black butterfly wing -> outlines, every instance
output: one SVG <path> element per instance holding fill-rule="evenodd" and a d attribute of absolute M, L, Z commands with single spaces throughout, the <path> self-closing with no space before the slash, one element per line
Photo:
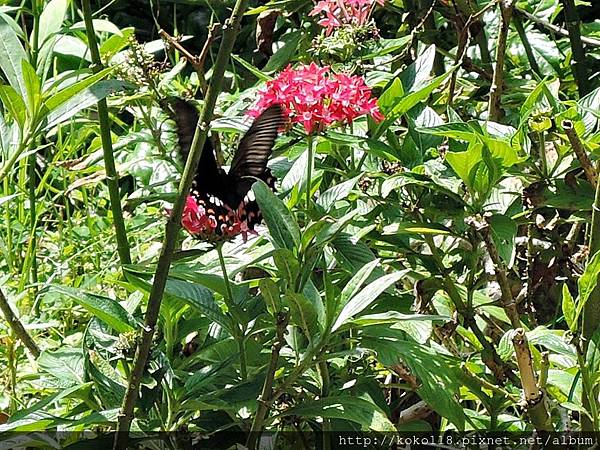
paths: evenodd
<path fill-rule="evenodd" d="M 228 175 L 230 186 L 235 187 L 235 191 L 230 192 L 230 201 L 240 203 L 258 177 L 267 183 L 271 176 L 267 166 L 268 160 L 272 153 L 274 144 L 279 130 L 284 126 L 284 117 L 281 105 L 275 104 L 266 109 L 253 123 L 242 139 L 234 156 Z"/>
<path fill-rule="evenodd" d="M 229 173 L 218 167 L 210 139 L 206 141 L 193 184 L 191 194 L 197 202 L 205 208 L 207 214 L 214 217 L 217 222 L 217 231 L 219 235 L 222 226 L 226 227 L 232 224 L 236 216 L 251 229 L 262 220 L 258 205 L 249 191 L 256 178 L 262 179 L 273 189 L 275 180 L 266 166 L 272 151 L 278 131 L 285 123 L 280 105 L 273 105 L 265 110 L 254 122 L 242 139 L 234 156 Z M 177 98 L 171 98 L 166 101 L 168 106 L 167 110 L 177 125 L 180 149 L 183 159 L 188 157 L 199 115 L 195 107 L 187 101 Z"/>
<path fill-rule="evenodd" d="M 177 132 L 181 155 L 184 162 L 186 161 L 190 150 L 199 116 L 198 112 L 194 105 L 187 101 L 179 98 L 171 97 L 166 100 L 165 105 L 170 116 L 175 122 L 177 126 Z M 207 137 L 198 167 L 196 175 L 193 182 L 193 190 L 207 194 L 222 195 L 227 183 L 226 173 L 221 169 L 217 165 L 212 144 L 210 137 Z"/>

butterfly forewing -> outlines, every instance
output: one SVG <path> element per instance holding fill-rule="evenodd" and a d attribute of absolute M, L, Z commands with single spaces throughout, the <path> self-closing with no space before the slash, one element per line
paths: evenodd
<path fill-rule="evenodd" d="M 280 106 L 276 104 L 266 109 L 254 122 L 242 139 L 234 156 L 229 173 L 230 178 L 255 177 L 260 178 L 264 173 L 267 167 L 267 163 L 272 151 L 278 132 L 284 125 L 284 118 L 282 110 Z"/>

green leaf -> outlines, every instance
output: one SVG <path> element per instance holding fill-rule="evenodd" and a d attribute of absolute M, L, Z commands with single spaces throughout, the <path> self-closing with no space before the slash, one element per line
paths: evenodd
<path fill-rule="evenodd" d="M 78 348 L 62 347 L 55 351 L 43 351 L 37 360 L 37 364 L 40 369 L 54 376 L 63 387 L 68 387 L 80 385 L 84 383 L 84 361 L 82 349 Z"/>
<path fill-rule="evenodd" d="M 562 289 L 562 309 L 565 320 L 569 328 L 573 332 L 575 332 L 577 328 L 577 316 L 576 311 L 575 302 L 569 291 L 567 284 L 565 282 Z"/>
<path fill-rule="evenodd" d="M 26 98 L 27 93 L 24 83 L 22 71 L 22 60 L 27 60 L 27 56 L 15 31 L 10 24 L 9 18 L 5 15 L 0 13 L 0 67 L 5 75 L 10 85 L 19 93 L 22 98 Z"/>
<path fill-rule="evenodd" d="M 119 36 L 123 36 L 121 30 L 113 23 L 107 20 L 101 19 L 93 19 L 93 28 L 96 33 L 101 32 L 109 33 L 115 35 Z M 69 29 L 73 31 L 79 30 L 84 31 L 86 30 L 85 21 L 81 21 L 74 24 Z"/>
<path fill-rule="evenodd" d="M 586 135 L 594 132 L 597 128 L 600 118 L 600 112 L 597 107 L 600 103 L 600 87 L 599 87 L 580 99 L 577 104 L 578 110 L 585 125 L 585 133 Z"/>
<path fill-rule="evenodd" d="M 2 85 L 0 88 L 0 99 L 5 107 L 13 117 L 22 131 L 26 120 L 26 112 L 27 110 L 23 99 L 11 85 Z"/>
<path fill-rule="evenodd" d="M 298 261 L 290 250 L 282 248 L 274 250 L 273 254 L 273 259 L 279 273 L 280 277 L 288 281 L 289 285 L 294 285 L 300 272 L 300 269 Z"/>
<path fill-rule="evenodd" d="M 394 426 L 386 415 L 378 406 L 371 402 L 362 398 L 347 396 L 336 396 L 323 398 L 318 400 L 304 401 L 297 406 L 286 409 L 279 417 L 294 416 L 309 418 L 319 417 L 333 419 L 340 419 L 355 422 L 362 426 L 363 431 L 369 430 L 383 432 L 395 431 Z"/>
<path fill-rule="evenodd" d="M 384 112 L 385 118 L 378 126 L 374 134 L 373 138 L 379 138 L 389 127 L 393 123 L 400 117 L 422 101 L 426 100 L 432 92 L 440 86 L 453 72 L 456 68 L 456 65 L 444 74 L 435 78 L 429 83 L 415 92 L 402 96 L 394 102 L 390 112 Z"/>
<path fill-rule="evenodd" d="M 198 311 L 230 332 L 231 330 L 231 324 L 229 320 L 215 301 L 212 291 L 208 288 L 201 284 L 176 279 L 169 277 L 166 282 L 165 291 L 165 297 L 182 301 Z M 151 292 L 152 284 L 139 275 L 129 269 L 126 273 L 127 279 L 137 288 L 147 293 Z M 222 284 L 222 277 L 220 280 Z"/>
<path fill-rule="evenodd" d="M 301 31 L 294 31 L 283 36 L 284 45 L 277 50 L 271 57 L 262 70 L 265 72 L 273 72 L 278 70 L 288 63 L 295 53 L 297 49 L 301 36 Z"/>
<path fill-rule="evenodd" d="M 600 274 L 600 251 L 598 251 L 589 259 L 584 271 L 578 282 L 579 293 L 577 302 L 576 319 L 580 315 L 587 301 L 597 288 L 599 279 L 598 278 Z"/>
<path fill-rule="evenodd" d="M 490 229 L 492 238 L 497 248 L 500 258 L 506 263 L 508 267 L 511 267 L 516 253 L 516 246 L 515 241 L 517 233 L 517 226 L 516 222 L 506 215 L 494 214 L 490 219 Z"/>
<path fill-rule="evenodd" d="M 348 282 L 344 287 L 338 298 L 336 307 L 334 308 L 335 317 L 337 317 L 343 308 L 359 291 L 362 286 L 369 278 L 369 277 L 376 267 L 378 267 L 381 263 L 380 259 L 376 259 L 367 263 L 361 268 L 356 273 Z"/>
<path fill-rule="evenodd" d="M 417 91 L 426 85 L 432 72 L 435 58 L 436 50 L 435 45 L 430 45 L 417 57 L 416 61 L 411 64 L 399 75 L 404 91 L 408 93 Z"/>
<path fill-rule="evenodd" d="M 92 386 L 93 383 L 89 382 L 82 384 L 78 384 L 65 389 L 61 390 L 38 401 L 28 408 L 18 410 L 10 416 L 9 424 L 25 419 L 29 416 L 39 411 L 42 411 L 47 405 L 54 404 L 62 399 Z M 0 426 L 0 432 L 8 431 L 8 429 L 3 429 L 1 424 Z"/>
<path fill-rule="evenodd" d="M 45 131 L 69 119 L 82 110 L 94 105 L 100 100 L 123 89 L 124 83 L 117 80 L 103 80 L 79 93 L 63 103 L 48 115 L 48 121 L 45 127 Z"/>
<path fill-rule="evenodd" d="M 119 333 L 123 333 L 135 330 L 134 322 L 125 309 L 116 301 L 110 298 L 86 292 L 86 291 L 65 286 L 53 285 L 52 290 L 68 296 L 96 317 L 104 322 Z"/>
<path fill-rule="evenodd" d="M 266 305 L 267 310 L 270 314 L 274 316 L 281 311 L 282 307 L 281 295 L 279 289 L 273 280 L 269 278 L 264 278 L 259 280 L 259 288 Z"/>
<path fill-rule="evenodd" d="M 365 335 L 361 340 L 362 345 L 377 352 L 377 360 L 386 367 L 393 367 L 399 364 L 409 369 L 411 374 L 415 376 L 418 384 L 417 393 L 433 410 L 451 422 L 460 430 L 464 430 L 465 417 L 462 405 L 455 399 L 464 386 L 464 382 L 459 365 L 460 361 L 438 353 L 434 349 L 407 339 L 403 338 L 404 334 L 398 330 L 390 329 L 384 326 L 364 329 Z"/>
<path fill-rule="evenodd" d="M 22 62 L 22 70 L 24 82 L 27 94 L 28 106 L 29 113 L 31 120 L 34 120 L 37 114 L 41 100 L 41 82 L 35 70 L 28 61 L 24 59 Z"/>
<path fill-rule="evenodd" d="M 130 38 L 134 35 L 135 29 L 134 27 L 128 27 L 120 30 L 121 34 L 120 35 L 114 34 L 104 41 L 101 45 L 99 49 L 101 56 L 105 58 L 110 58 L 118 52 L 127 47 Z"/>
<path fill-rule="evenodd" d="M 340 233 L 332 242 L 334 248 L 336 252 L 335 257 L 344 267 L 348 267 L 351 272 L 354 273 L 360 269 L 365 264 L 376 259 L 375 255 L 365 243 L 346 233 Z M 375 270 L 380 275 L 384 273 L 380 269 Z"/>
<path fill-rule="evenodd" d="M 49 97 L 44 103 L 47 109 L 51 112 L 55 109 L 86 89 L 92 86 L 104 78 L 115 69 L 112 67 L 108 67 L 97 73 L 92 75 L 90 75 L 79 81 L 72 84 Z"/>
<path fill-rule="evenodd" d="M 302 294 L 292 292 L 288 292 L 283 296 L 284 304 L 288 306 L 290 311 L 290 321 L 300 327 L 308 338 L 314 338 L 322 328 L 321 329 L 322 324 L 318 323 L 318 316 L 317 311 L 313 303 Z"/>
<path fill-rule="evenodd" d="M 401 271 L 386 275 L 374 281 L 367 286 L 356 295 L 349 300 L 345 304 L 337 317 L 331 331 L 336 330 L 352 317 L 358 314 L 371 305 L 383 291 L 395 283 L 405 275 L 405 271 Z"/>
<path fill-rule="evenodd" d="M 301 239 L 300 234 L 300 230 L 294 218 L 283 202 L 277 198 L 265 183 L 261 181 L 257 181 L 252 188 L 268 228 L 276 246 L 292 250 L 300 244 Z"/>
<path fill-rule="evenodd" d="M 594 377 L 598 377 L 598 374 L 600 370 L 600 327 L 594 333 L 588 344 L 588 346 L 585 360 L 588 372 Z M 593 384 L 597 384 L 597 380 L 596 382 Z"/>
<path fill-rule="evenodd" d="M 50 36 L 55 35 L 61 29 L 68 7 L 68 0 L 51 0 L 45 6 L 39 19 L 39 26 L 38 45 L 42 46 Z"/>
<path fill-rule="evenodd" d="M 232 59 L 237 62 L 256 77 L 259 81 L 267 81 L 272 78 L 265 74 L 264 73 L 242 58 L 232 53 Z"/>
<path fill-rule="evenodd" d="M 404 95 L 404 90 L 401 82 L 399 78 L 395 78 L 389 86 L 380 96 L 378 100 L 378 105 L 381 111 L 384 115 L 391 111 L 396 102 Z"/>
<path fill-rule="evenodd" d="M 375 44 L 369 47 L 368 54 L 360 55 L 360 59 L 365 60 L 383 56 L 392 53 L 398 53 L 412 42 L 412 36 L 409 35 L 398 38 L 388 39 L 379 39 L 370 41 Z"/>
<path fill-rule="evenodd" d="M 347 198 L 350 193 L 354 188 L 359 179 L 361 178 L 362 174 L 360 174 L 355 177 L 338 184 L 336 184 L 320 195 L 317 200 L 317 204 L 321 206 L 325 211 L 329 211 L 333 207 L 337 201 Z"/>

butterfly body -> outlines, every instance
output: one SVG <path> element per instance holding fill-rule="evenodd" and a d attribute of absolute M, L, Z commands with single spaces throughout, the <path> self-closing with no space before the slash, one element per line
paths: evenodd
<path fill-rule="evenodd" d="M 267 166 L 278 131 L 285 122 L 280 105 L 273 105 L 262 113 L 254 122 L 242 139 L 234 155 L 229 172 L 218 166 L 211 141 L 207 137 L 192 186 L 190 196 L 210 222 L 210 227 L 201 229 L 212 231 L 193 233 L 194 229 L 184 225 L 189 231 L 203 239 L 218 237 L 253 231 L 254 226 L 261 222 L 262 216 L 251 189 L 253 183 L 258 179 L 262 180 L 274 190 L 275 180 Z M 182 99 L 169 100 L 171 115 L 177 124 L 179 140 L 182 156 L 187 158 L 198 119 L 198 114 L 194 106 Z"/>

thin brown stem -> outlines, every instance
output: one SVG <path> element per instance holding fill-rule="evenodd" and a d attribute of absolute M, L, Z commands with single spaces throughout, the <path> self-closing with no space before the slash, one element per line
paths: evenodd
<path fill-rule="evenodd" d="M 169 46 L 179 51 L 192 66 L 197 73 L 201 89 L 204 95 L 206 94 L 208 86 L 207 86 L 205 77 L 204 64 L 208 55 L 211 46 L 214 41 L 216 36 L 221 30 L 221 25 L 217 23 L 212 25 L 209 30 L 208 36 L 200 53 L 198 56 L 192 54 L 182 45 L 179 39 L 171 36 L 163 29 L 159 30 L 159 35 L 167 42 Z"/>
<path fill-rule="evenodd" d="M 573 123 L 569 120 L 563 120 L 562 126 L 581 166 L 584 171 L 586 178 L 594 188 L 596 188 L 597 182 L 597 173 L 592 163 L 587 154 L 587 152 L 581 140 L 576 131 Z"/>
<path fill-rule="evenodd" d="M 569 31 L 561 27 L 551 23 L 543 19 L 539 18 L 532 14 L 526 11 L 519 8 L 515 8 L 515 13 L 529 20 L 553 33 L 566 37 L 569 37 Z M 600 47 L 600 40 L 588 37 L 581 36 L 581 40 L 584 44 L 596 47 Z"/>
<path fill-rule="evenodd" d="M 39 348 L 22 324 L 13 311 L 2 291 L 0 289 L 0 311 L 1 311 L 13 332 L 16 336 L 25 346 L 35 358 L 38 358 L 40 354 Z"/>
<path fill-rule="evenodd" d="M 490 90 L 490 95 L 488 107 L 488 116 L 490 121 L 498 122 L 501 116 L 501 99 L 504 82 L 504 64 L 506 52 L 507 38 L 513 11 L 514 4 L 514 0 L 500 0 L 499 4 L 501 19 L 496 45 L 495 68 L 492 83 Z"/>
<path fill-rule="evenodd" d="M 287 313 L 282 312 L 277 313 L 276 333 L 276 337 L 271 349 L 271 356 L 269 365 L 261 393 L 257 401 L 257 409 L 248 439 L 247 446 L 250 450 L 254 450 L 258 442 L 263 426 L 264 421 L 269 410 L 272 402 L 273 382 L 278 365 L 280 351 L 285 342 L 284 336 L 288 321 Z"/>

